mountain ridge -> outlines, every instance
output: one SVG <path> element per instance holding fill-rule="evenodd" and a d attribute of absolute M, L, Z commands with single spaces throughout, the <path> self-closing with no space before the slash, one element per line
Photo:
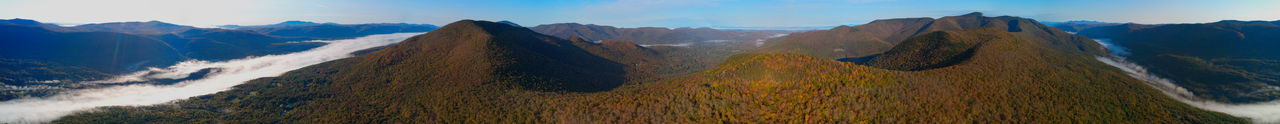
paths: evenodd
<path fill-rule="evenodd" d="M 928 18 L 906 18 L 877 20 L 867 24 L 852 26 L 842 26 L 826 30 L 795 33 L 784 37 L 772 39 L 760 50 L 765 52 L 778 53 L 794 53 L 820 57 L 835 58 L 853 58 L 870 56 L 883 53 L 908 38 L 938 31 L 976 29 L 990 27 L 1002 29 L 1012 32 L 1018 36 L 1034 40 L 1060 44 L 1065 44 L 1054 49 L 1084 51 L 1088 54 L 1105 55 L 1104 51 L 1087 38 L 1070 34 L 1049 26 L 1044 25 L 1032 19 L 1009 16 L 986 17 L 981 13 L 976 12 L 957 16 L 947 16 L 936 19 Z"/>

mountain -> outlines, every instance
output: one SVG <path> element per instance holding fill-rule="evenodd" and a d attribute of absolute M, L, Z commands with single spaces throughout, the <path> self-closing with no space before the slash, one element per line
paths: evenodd
<path fill-rule="evenodd" d="M 186 58 L 177 52 L 170 46 L 162 41 L 147 37 L 110 32 L 56 32 L 37 27 L 5 25 L 0 25 L 0 39 L 3 39 L 0 46 L 0 58 L 41 60 L 76 66 L 82 66 L 103 72 L 118 73 L 133 71 L 146 67 L 167 66 Z"/>
<path fill-rule="evenodd" d="M 841 26 L 827 30 L 794 33 L 785 37 L 771 39 L 761 50 L 765 52 L 782 53 L 795 53 L 819 57 L 836 58 L 851 58 L 871 56 L 885 52 L 891 48 L 909 38 L 936 31 L 961 30 L 989 27 L 1001 28 L 1018 35 L 1036 40 L 1052 41 L 1065 44 L 1056 49 L 1083 51 L 1090 54 L 1105 54 L 1102 50 L 1084 48 L 1093 43 L 1086 38 L 1070 34 L 1042 24 L 1032 19 L 1008 16 L 990 17 L 983 16 L 982 13 L 975 12 L 963 15 L 942 17 L 938 19 L 926 18 L 908 18 L 876 20 L 867 24 L 855 26 Z"/>
<path fill-rule="evenodd" d="M 264 27 L 252 27 L 238 28 L 234 30 L 241 30 L 255 32 L 268 35 L 284 37 L 308 38 L 319 39 L 345 39 L 376 34 L 403 33 L 408 32 L 425 32 L 434 30 L 438 28 L 437 26 L 426 24 L 389 23 L 355 24 L 327 24 L 316 25 L 296 26 Z"/>
<path fill-rule="evenodd" d="M 249 28 L 269 28 L 290 27 L 315 26 L 320 25 L 336 25 L 336 23 L 318 23 L 306 21 L 298 21 L 294 20 L 296 21 L 287 21 L 275 24 L 263 25 L 249 25 L 245 26 L 237 25 L 225 25 L 219 26 L 217 27 L 230 29 Z"/>
<path fill-rule="evenodd" d="M 342 25 L 326 23 L 313 26 L 297 26 L 307 24 L 312 22 L 291 21 L 278 24 L 280 26 L 293 26 L 297 28 L 249 28 L 254 30 L 235 30 L 203 28 L 172 24 L 158 21 L 140 22 L 118 22 L 80 25 L 72 27 L 65 27 L 24 19 L 13 19 L 9 20 L 0 20 L 0 25 L 44 28 L 43 32 L 36 29 L 11 27 L 5 29 L 14 32 L 26 32 L 36 34 L 100 34 L 98 35 L 84 36 L 78 35 L 74 38 L 52 39 L 47 38 L 25 39 L 10 39 L 10 41 L 35 42 L 43 40 L 83 39 L 106 40 L 120 40 L 124 43 L 148 43 L 158 40 L 165 45 L 142 45 L 128 46 L 141 50 L 167 49 L 171 51 L 176 51 L 181 59 L 192 59 L 217 61 L 235 59 L 251 56 L 258 56 L 296 52 L 325 45 L 319 42 L 294 42 L 324 39 L 338 39 L 351 38 L 376 34 L 381 34 L 407 32 L 423 32 L 435 29 L 432 25 L 398 24 L 376 24 Z M 99 69 L 107 73 L 122 73 L 147 67 L 166 66 L 177 62 L 172 60 L 180 60 L 167 57 L 171 56 L 154 56 L 160 58 L 165 58 L 167 61 L 147 61 L 155 64 L 137 65 L 133 63 L 114 63 L 120 65 L 105 64 L 98 61 L 82 61 L 78 63 L 93 63 L 94 67 L 88 68 Z M 93 55 L 91 54 L 78 54 L 82 52 L 89 52 L 46 47 L 59 47 L 55 45 L 46 46 L 27 46 L 23 49 L 61 50 L 58 55 L 43 56 L 49 58 L 77 58 L 72 56 L 57 56 L 60 55 Z M 126 66 L 131 68 L 123 69 L 108 69 L 109 66 Z M 59 65 L 85 65 L 75 63 L 53 62 Z M 21 38 L 42 36 L 20 36 L 15 34 L 8 36 Z M 257 31 L 266 31 L 283 35 L 285 36 L 272 35 Z M 75 45 L 83 45 L 78 42 L 60 41 Z M 26 59 L 24 58 L 4 57 L 8 59 Z M 34 51 L 25 51 L 22 53 L 31 53 Z"/>
<path fill-rule="evenodd" d="M 73 29 L 70 29 L 53 24 L 44 23 L 33 20 L 17 18 L 12 19 L 4 20 L 6 19 L 0 19 L 0 25 L 12 25 L 23 26 L 40 27 L 49 30 L 62 32 L 73 31 Z"/>
<path fill-rule="evenodd" d="M 208 28 L 198 28 L 155 21 L 147 22 L 121 22 L 79 25 L 74 27 L 46 27 L 46 29 L 64 29 L 64 32 L 115 32 L 143 36 L 164 41 L 185 56 L 201 60 L 226 60 L 242 58 L 250 56 L 258 56 L 289 53 L 306 50 L 324 45 L 326 43 L 312 42 L 293 42 L 296 41 L 345 39 L 377 34 L 382 34 L 408 32 L 423 32 L 432 30 L 437 27 L 430 25 L 400 24 L 387 23 L 383 24 L 371 24 L 343 25 L 331 23 L 317 23 L 301 21 L 288 21 L 273 25 L 255 26 L 246 26 L 235 30 Z"/>
<path fill-rule="evenodd" d="M 378 122 L 435 123 L 741 123 L 749 122 L 832 123 L 974 123 L 985 122 L 1028 123 L 1246 123 L 1244 119 L 1198 109 L 1174 100 L 1118 69 L 1092 59 L 1103 48 L 1095 43 L 1078 46 L 1077 40 L 1045 40 L 1060 38 L 1025 32 L 1033 30 L 991 26 L 923 33 L 923 37 L 906 38 L 901 44 L 920 44 L 893 48 L 887 51 L 927 51 L 955 48 L 971 51 L 957 63 L 917 70 L 888 69 L 796 54 L 759 53 L 734 55 L 713 68 L 684 76 L 634 84 L 617 84 L 631 79 L 627 63 L 648 61 L 651 51 L 663 52 L 665 48 L 646 48 L 624 42 L 603 42 L 592 44 L 583 38 L 566 40 L 535 33 L 531 30 L 493 22 L 464 20 L 447 25 L 438 30 L 414 37 L 392 46 L 360 56 L 307 67 L 277 77 L 258 79 L 217 94 L 195 97 L 168 105 L 140 107 L 110 107 L 62 118 L 54 123 L 109 122 L 220 122 L 243 123 L 281 122 L 306 123 L 374 123 Z M 898 58 L 939 52 L 895 52 L 884 54 L 874 61 L 915 61 Z M 940 50 L 949 59 L 953 50 Z"/>
<path fill-rule="evenodd" d="M 1121 23 L 1114 23 L 1094 21 L 1078 20 L 1077 21 L 1057 22 L 1044 22 L 1044 24 L 1055 27 L 1067 32 L 1079 32 L 1089 28 L 1108 26 L 1121 25 Z"/>
<path fill-rule="evenodd" d="M 1143 29 L 1148 28 L 1154 27 L 1157 25 L 1148 25 L 1129 23 L 1130 24 L 1125 24 L 1109 26 L 1102 26 L 1084 29 L 1077 33 L 1077 34 L 1094 38 L 1103 38 L 1112 37 L 1112 35 L 1128 34 L 1134 31 Z"/>
<path fill-rule="evenodd" d="M 87 24 L 70 27 L 76 31 L 93 32 L 113 32 L 131 34 L 164 34 L 185 31 L 191 29 L 195 29 L 195 27 L 174 24 L 157 21 L 150 21 L 146 22 L 115 22 L 109 23 Z"/>
<path fill-rule="evenodd" d="M 535 26 L 531 29 L 540 33 L 564 38 L 573 37 L 580 37 L 590 41 L 627 41 L 639 44 L 674 44 L 700 42 L 741 41 L 747 41 L 761 39 L 787 31 L 725 31 L 708 28 L 678 28 L 674 29 L 655 27 L 627 28 L 620 28 L 609 26 L 589 24 L 585 25 L 576 23 L 559 23 L 555 24 L 548 24 Z"/>
<path fill-rule="evenodd" d="M 1078 33 L 1093 38 L 1102 38 L 1124 48 L 1127 52 L 1127 58 L 1161 76 L 1172 79 L 1174 83 L 1186 88 L 1200 97 L 1217 101 L 1239 103 L 1262 102 L 1280 99 L 1280 91 L 1274 88 L 1280 85 L 1280 64 L 1280 50 L 1275 49 L 1280 43 L 1280 27 L 1275 21 L 1236 21 L 1229 20 L 1212 23 L 1188 24 L 1145 25 L 1131 24 L 1092 28 Z"/>

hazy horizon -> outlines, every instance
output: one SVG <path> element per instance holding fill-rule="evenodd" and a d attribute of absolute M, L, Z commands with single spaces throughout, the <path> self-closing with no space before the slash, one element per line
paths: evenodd
<path fill-rule="evenodd" d="M 761 1 L 707 0 L 651 0 L 585 1 L 401 1 L 395 0 L 373 1 L 328 0 L 322 1 L 265 1 L 243 0 L 200 1 L 128 0 L 104 1 L 79 0 L 18 0 L 0 2 L 0 19 L 23 18 L 49 23 L 70 24 L 158 21 L 202 27 L 211 27 L 221 25 L 263 25 L 292 20 L 349 24 L 366 23 L 408 23 L 441 25 L 464 19 L 489 20 L 495 21 L 508 20 L 527 26 L 569 22 L 627 27 L 807 27 L 863 24 L 877 19 L 950 16 L 980 11 L 989 16 L 1009 15 L 1054 22 L 1080 20 L 1124 23 L 1128 22 L 1148 24 L 1183 23 L 1204 23 L 1225 20 L 1280 20 L 1280 9 L 1268 5 L 1280 5 L 1280 1 L 1246 0 L 1223 2 L 1204 0 L 1181 0 L 1163 1 L 1145 0 L 1123 1 L 1019 1 L 997 0 L 969 1 L 921 0 L 795 0 Z"/>

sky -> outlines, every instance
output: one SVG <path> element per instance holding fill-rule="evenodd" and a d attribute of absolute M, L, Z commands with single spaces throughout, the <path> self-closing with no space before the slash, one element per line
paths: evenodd
<path fill-rule="evenodd" d="M 982 11 L 986 16 L 1010 15 L 1047 21 L 1089 20 L 1109 22 L 1129 22 L 1149 24 L 1178 23 L 1202 23 L 1223 20 L 1280 20 L 1280 1 L 1274 0 L 447 0 L 184 0 L 0 0 L 0 18 L 24 18 L 49 23 L 76 24 L 133 21 L 158 21 L 202 27 L 231 24 L 246 25 L 272 24 L 290 20 L 352 24 L 357 23 L 413 23 L 442 25 L 463 19 L 493 20 L 509 20 L 525 26 L 570 22 L 628 27 L 794 27 L 848 25 L 862 24 L 878 19 L 918 17 L 941 17 Z"/>

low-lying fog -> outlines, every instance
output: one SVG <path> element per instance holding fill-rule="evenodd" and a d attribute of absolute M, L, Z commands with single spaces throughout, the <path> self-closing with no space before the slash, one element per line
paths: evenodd
<path fill-rule="evenodd" d="M 365 49 L 397 43 L 407 38 L 422 33 L 396 33 L 390 34 L 374 35 L 351 39 L 326 41 L 310 41 L 314 42 L 326 42 L 330 44 L 305 51 L 287 54 L 252 57 L 221 62 L 187 61 L 165 68 L 156 68 L 117 77 L 107 80 L 83 82 L 87 83 L 113 83 L 137 81 L 181 79 L 206 69 L 212 70 L 203 74 L 203 78 L 183 81 L 169 85 L 141 84 L 117 86 L 101 88 L 72 90 L 48 97 L 34 98 L 23 98 L 0 102 L 0 123 L 34 123 L 47 122 L 80 111 L 84 111 L 104 106 L 136 106 L 162 104 L 195 96 L 210 94 L 226 90 L 250 80 L 265 77 L 277 76 L 289 71 L 312 65 L 343 58 L 351 57 L 352 52 Z"/>
<path fill-rule="evenodd" d="M 1094 39 L 1097 42 L 1112 51 L 1110 57 L 1096 57 L 1097 60 L 1118 68 L 1126 72 L 1130 76 L 1143 81 L 1150 86 L 1159 90 L 1177 100 L 1202 109 L 1221 112 L 1235 116 L 1250 118 L 1257 123 L 1280 123 L 1280 101 L 1274 101 L 1243 104 L 1232 104 L 1203 99 L 1198 98 L 1191 92 L 1177 85 L 1171 80 L 1161 77 L 1149 72 L 1144 67 L 1126 60 L 1122 57 L 1128 54 L 1122 46 L 1111 43 L 1109 39 Z"/>

